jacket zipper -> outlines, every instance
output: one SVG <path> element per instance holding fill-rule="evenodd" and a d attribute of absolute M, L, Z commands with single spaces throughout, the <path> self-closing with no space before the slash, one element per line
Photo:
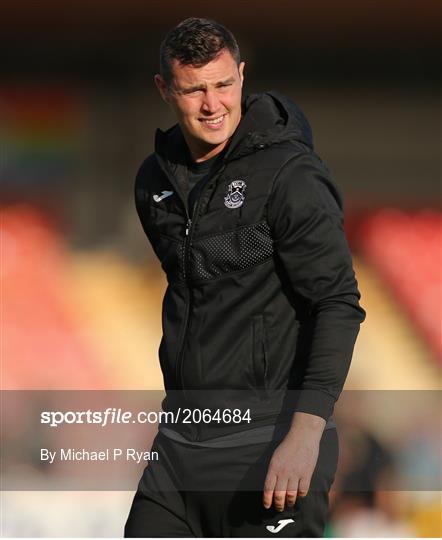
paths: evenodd
<path fill-rule="evenodd" d="M 183 397 L 185 400 L 185 390 L 182 383 L 183 379 L 183 364 L 184 348 L 186 343 L 189 326 L 191 301 L 190 275 L 189 252 L 196 220 L 201 200 L 208 187 L 209 183 L 219 178 L 227 164 L 223 163 L 216 172 L 211 180 L 206 181 L 195 203 L 192 214 L 192 219 L 190 217 L 187 204 L 177 187 L 176 183 L 172 180 L 173 176 L 166 165 L 160 159 L 160 164 L 173 187 L 175 188 L 183 205 L 186 215 L 186 223 L 184 243 L 183 268 L 183 276 L 187 286 L 188 301 L 186 303 L 184 327 L 176 363 L 176 368 L 175 375 L 179 388 L 182 392 Z M 195 440 L 199 441 L 200 435 L 200 427 L 197 423 L 196 430 L 196 436 Z"/>
<path fill-rule="evenodd" d="M 176 369 L 175 376 L 179 386 L 183 393 L 183 397 L 185 397 L 185 390 L 182 384 L 182 377 L 181 366 L 183 362 L 182 360 L 184 353 L 184 347 L 186 342 L 190 316 L 189 318 L 191 303 L 190 275 L 188 259 L 190 240 L 190 232 L 192 224 L 191 218 L 187 215 L 184 243 L 183 266 L 183 274 L 187 287 L 187 294 L 188 298 L 186 303 L 184 327 L 176 363 Z"/>
<path fill-rule="evenodd" d="M 189 261 L 190 247 L 192 241 L 195 224 L 197 220 L 200 203 L 210 183 L 215 181 L 221 174 L 225 167 L 223 164 L 216 172 L 212 179 L 206 181 L 195 203 L 192 214 L 192 220 L 187 213 L 187 219 L 185 232 L 184 255 L 184 263 L 183 270 L 188 289 L 188 303 L 186 304 L 185 325 L 176 367 L 176 377 L 182 389 L 183 397 L 185 399 L 185 389 L 182 383 L 183 379 L 184 349 L 186 343 L 190 317 L 189 316 L 192 299 L 190 284 L 190 265 Z M 196 435 L 195 439 L 197 442 L 200 438 L 200 425 L 196 423 Z"/>

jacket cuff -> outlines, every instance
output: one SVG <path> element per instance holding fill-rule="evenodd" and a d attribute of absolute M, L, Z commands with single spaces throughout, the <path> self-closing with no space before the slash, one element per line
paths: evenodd
<path fill-rule="evenodd" d="M 335 402 L 336 401 L 333 396 L 320 390 L 312 389 L 301 389 L 297 395 L 297 399 L 293 411 L 296 412 L 303 412 L 315 415 L 321 417 L 327 421 L 332 414 Z"/>

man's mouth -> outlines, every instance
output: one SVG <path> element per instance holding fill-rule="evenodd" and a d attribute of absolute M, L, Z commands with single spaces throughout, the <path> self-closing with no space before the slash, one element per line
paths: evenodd
<path fill-rule="evenodd" d="M 217 125 L 221 123 L 226 115 L 225 114 L 218 117 L 211 119 L 201 119 L 200 121 L 205 124 L 210 125 Z"/>

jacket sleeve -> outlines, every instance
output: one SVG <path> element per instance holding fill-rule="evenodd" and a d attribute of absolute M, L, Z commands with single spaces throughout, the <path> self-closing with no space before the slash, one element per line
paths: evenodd
<path fill-rule="evenodd" d="M 149 173 L 149 165 L 151 158 L 145 159 L 139 168 L 136 175 L 134 187 L 134 197 L 136 210 L 145 234 L 149 237 L 148 220 L 149 209 L 148 198 L 148 190 L 147 185 Z"/>
<path fill-rule="evenodd" d="M 290 159 L 282 168 L 275 179 L 268 209 L 268 218 L 274 240 L 274 249 L 295 296 L 301 298 L 307 314 L 304 321 L 310 329 L 307 347 L 301 376 L 289 386 L 297 390 L 293 410 L 310 413 L 328 419 L 332 414 L 334 405 L 341 392 L 348 372 L 359 327 L 365 318 L 365 312 L 359 305 L 360 294 L 358 290 L 349 249 L 343 227 L 342 199 L 325 166 L 316 154 L 311 152 L 297 155 Z"/>

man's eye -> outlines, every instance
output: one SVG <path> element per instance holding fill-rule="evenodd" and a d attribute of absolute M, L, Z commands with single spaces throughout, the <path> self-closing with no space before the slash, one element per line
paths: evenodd
<path fill-rule="evenodd" d="M 181 92 L 182 95 L 189 96 L 196 95 L 203 91 L 200 89 L 189 89 L 191 90 L 186 90 Z"/>

